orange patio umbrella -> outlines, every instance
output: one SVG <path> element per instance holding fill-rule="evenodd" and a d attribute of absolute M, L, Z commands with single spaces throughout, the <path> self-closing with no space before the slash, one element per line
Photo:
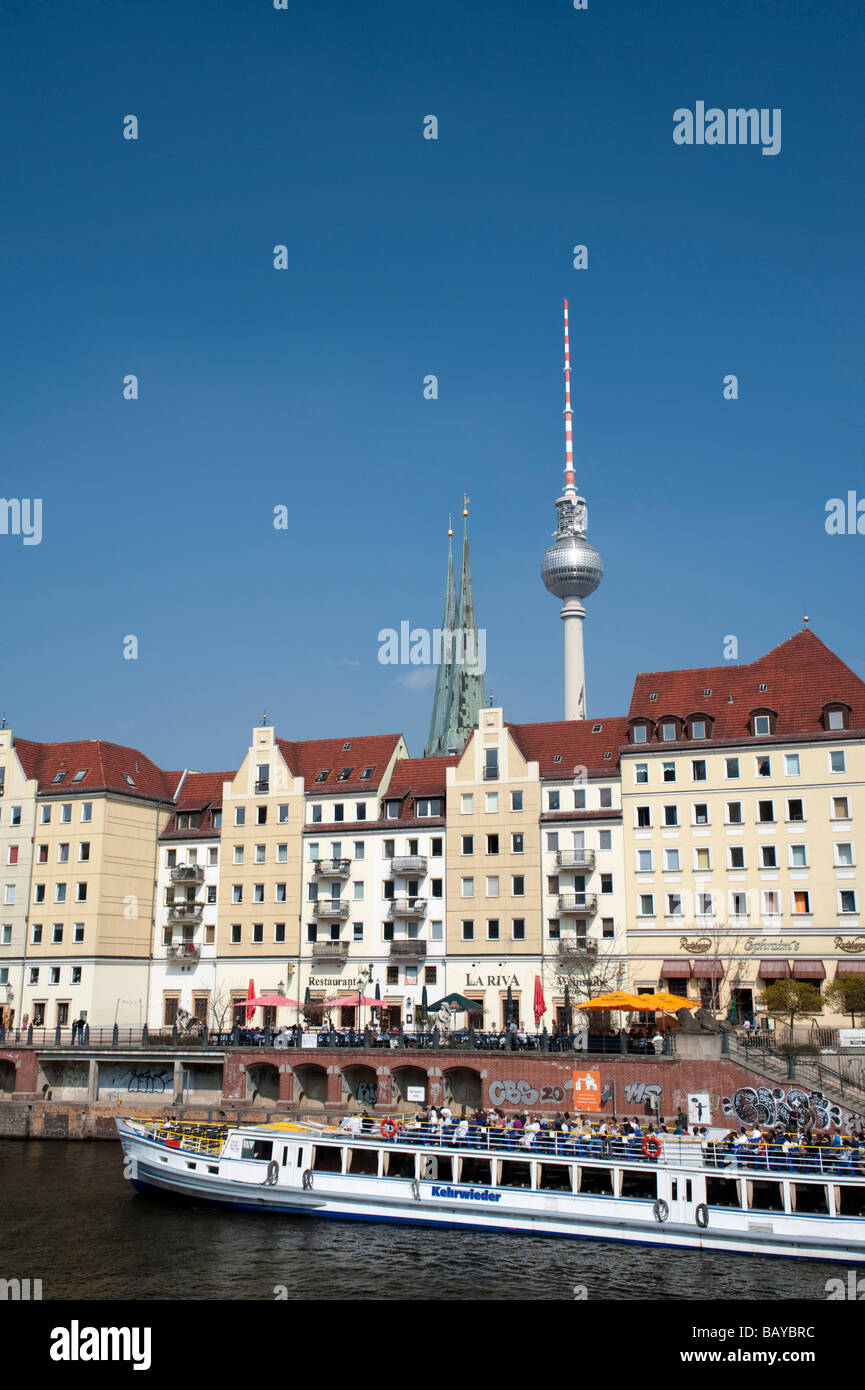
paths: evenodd
<path fill-rule="evenodd" d="M 695 1009 L 700 1007 L 700 1001 L 692 1000 L 664 991 L 660 991 L 656 993 L 639 996 L 641 1009 L 649 1011 L 658 1010 L 673 1013 L 682 1008 Z"/>
<path fill-rule="evenodd" d="M 622 991 L 614 991 L 598 996 L 582 1004 L 575 1006 L 579 1010 L 642 1010 L 645 1006 L 642 1002 L 641 997 Z"/>

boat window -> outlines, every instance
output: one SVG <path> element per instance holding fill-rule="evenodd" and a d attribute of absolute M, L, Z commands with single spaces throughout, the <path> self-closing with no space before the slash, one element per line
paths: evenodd
<path fill-rule="evenodd" d="M 218 1174 L 219 1170 L 218 1166 L 208 1166 L 208 1173 L 213 1174 Z"/>
<path fill-rule="evenodd" d="M 507 1160 L 501 1162 L 501 1173 L 499 1185 L 503 1187 L 530 1189 L 531 1185 L 531 1172 L 530 1163 L 525 1161 L 513 1161 Z"/>
<path fill-rule="evenodd" d="M 460 1180 L 463 1184 L 482 1185 L 491 1185 L 491 1163 L 489 1159 L 467 1158 L 462 1161 L 462 1170 Z"/>
<path fill-rule="evenodd" d="M 282 1157 L 282 1166 L 287 1166 L 288 1150 L 287 1146 L 283 1146 Z"/>
<path fill-rule="evenodd" d="M 317 1172 L 325 1172 L 338 1173 L 342 1171 L 341 1150 L 338 1146 L 317 1146 L 313 1150 L 312 1169 Z"/>
<path fill-rule="evenodd" d="M 272 1158 L 273 1141 L 267 1140 L 246 1138 L 242 1140 L 241 1153 L 241 1159 L 247 1159 L 268 1161 Z"/>
<path fill-rule="evenodd" d="M 655 1171 L 648 1172 L 639 1170 L 624 1169 L 622 1173 L 622 1186 L 621 1193 L 622 1197 L 637 1198 L 655 1200 L 657 1193 L 657 1176 Z"/>
<path fill-rule="evenodd" d="M 571 1171 L 569 1166 L 564 1164 L 544 1164 L 540 1166 L 538 1181 L 538 1189 L 549 1191 L 571 1191 Z"/>
<path fill-rule="evenodd" d="M 378 1149 L 349 1149 L 348 1171 L 354 1174 L 370 1176 L 378 1176 Z"/>
<path fill-rule="evenodd" d="M 389 1177 L 414 1178 L 415 1174 L 415 1156 L 411 1153 L 385 1150 L 385 1165 L 384 1172 Z M 429 1174 L 432 1178 L 437 1179 L 438 1173 Z M 422 1177 L 425 1175 L 422 1168 Z"/>
<path fill-rule="evenodd" d="M 421 1170 L 420 1175 L 423 1179 L 435 1182 L 450 1183 L 453 1179 L 453 1157 L 440 1154 L 421 1155 Z"/>
<path fill-rule="evenodd" d="M 671 1179 L 671 1199 L 674 1201 L 678 1200 L 678 1179 Z"/>
<path fill-rule="evenodd" d="M 690 1202 L 693 1200 L 692 1181 L 691 1179 L 686 1179 L 686 1201 Z"/>
<path fill-rule="evenodd" d="M 865 1217 L 865 1187 L 860 1187 L 849 1185 L 843 1185 L 836 1189 L 836 1206 L 840 1215 L 851 1217 Z M 840 1201 L 837 1201 L 837 1196 L 840 1192 Z"/>
<path fill-rule="evenodd" d="M 707 1176 L 706 1183 L 707 1204 L 711 1206 L 728 1207 L 736 1208 L 740 1207 L 740 1198 L 737 1180 L 733 1179 Z"/>
<path fill-rule="evenodd" d="M 610 1168 L 599 1168 L 584 1166 L 579 1169 L 578 1184 L 578 1191 L 585 1194 L 611 1196 L 613 1195 L 612 1179 L 614 1170 Z"/>
<path fill-rule="evenodd" d="M 791 1187 L 792 1207 L 795 1212 L 825 1215 L 829 1213 L 828 1191 L 824 1184 L 817 1183 L 793 1183 Z"/>
<path fill-rule="evenodd" d="M 781 1182 L 765 1181 L 753 1181 L 750 1208 L 755 1211 L 783 1211 L 784 1207 L 782 1186 Z"/>

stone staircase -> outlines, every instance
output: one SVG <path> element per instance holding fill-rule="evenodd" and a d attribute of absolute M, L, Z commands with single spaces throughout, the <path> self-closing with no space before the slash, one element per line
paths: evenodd
<path fill-rule="evenodd" d="M 821 1092 L 830 1103 L 865 1118 L 865 1078 L 855 1076 L 843 1069 L 838 1054 L 829 1055 L 823 1054 L 799 1056 L 789 1056 L 766 1049 L 746 1046 L 728 1034 L 728 1054 L 731 1060 L 755 1074 L 774 1087 L 781 1083 L 797 1084 L 804 1089 Z"/>

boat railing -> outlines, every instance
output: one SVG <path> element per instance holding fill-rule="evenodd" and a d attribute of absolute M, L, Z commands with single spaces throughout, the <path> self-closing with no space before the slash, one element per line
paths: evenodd
<path fill-rule="evenodd" d="M 149 1137 L 169 1147 L 205 1155 L 218 1157 L 221 1153 L 229 1127 L 183 1122 L 150 1120 L 131 1121 L 140 1124 L 144 1127 Z"/>

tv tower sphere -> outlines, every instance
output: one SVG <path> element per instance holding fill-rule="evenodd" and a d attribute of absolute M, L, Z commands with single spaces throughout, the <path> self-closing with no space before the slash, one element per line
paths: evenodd
<path fill-rule="evenodd" d="M 594 592 L 600 584 L 604 571 L 600 554 L 584 535 L 572 534 L 559 537 L 546 552 L 542 562 L 541 577 L 548 591 L 558 598 L 563 599 L 574 597 L 583 598 Z"/>

